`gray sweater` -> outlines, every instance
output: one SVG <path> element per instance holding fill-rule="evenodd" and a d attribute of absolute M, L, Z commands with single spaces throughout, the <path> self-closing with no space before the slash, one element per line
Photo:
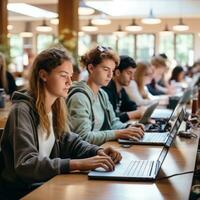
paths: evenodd
<path fill-rule="evenodd" d="M 99 148 L 97 146 L 89 144 L 81 139 L 79 136 L 73 133 L 68 133 L 64 134 L 60 139 L 56 133 L 55 134 L 56 139 L 50 157 L 43 157 L 39 156 L 39 149 L 38 140 L 37 129 L 39 122 L 38 114 L 35 109 L 35 104 L 34 100 L 28 92 L 25 93 L 15 92 L 13 98 L 13 105 L 6 124 L 2 138 L 1 143 L 4 165 L 5 165 L 2 171 L 1 176 L 2 179 L 9 184 L 15 187 L 28 187 L 34 183 L 46 181 L 56 175 L 70 172 L 69 171 L 69 160 L 76 158 L 84 158 L 94 156 Z"/>
<path fill-rule="evenodd" d="M 115 140 L 115 135 L 114 130 L 126 128 L 127 124 L 121 122 L 116 116 L 112 106 L 105 91 L 104 92 L 101 88 L 96 97 L 90 88 L 84 80 L 79 82 L 74 82 L 70 90 L 69 94 L 69 98 L 67 101 L 67 107 L 68 107 L 70 127 L 72 131 L 78 133 L 82 138 L 88 142 L 93 144 L 100 145 L 106 142 L 106 141 Z M 93 125 L 95 128 L 95 123 L 97 123 L 97 119 L 92 119 L 92 110 L 94 114 L 94 117 L 101 114 L 98 113 L 98 109 L 96 105 L 97 97 L 98 97 L 102 107 L 104 114 L 106 111 L 107 115 L 106 120 L 110 127 L 110 130 L 100 130 L 92 129 Z M 77 89 L 83 90 L 89 95 L 87 96 L 81 92 L 77 92 L 72 95 L 70 94 Z M 98 116 L 98 119 L 102 117 L 103 120 L 105 116 Z"/>

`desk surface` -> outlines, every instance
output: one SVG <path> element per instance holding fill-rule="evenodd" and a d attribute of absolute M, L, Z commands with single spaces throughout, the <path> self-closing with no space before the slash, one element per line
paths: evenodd
<path fill-rule="evenodd" d="M 193 173 L 173 177 L 169 179 L 165 179 L 154 182 L 109 181 L 97 180 L 88 180 L 87 174 L 82 173 L 72 173 L 74 174 L 60 175 L 55 177 L 34 191 L 25 196 L 22 200 L 31 200 L 35 199 L 39 200 L 44 199 L 60 199 L 58 200 L 66 199 L 75 200 L 73 199 L 90 200 L 121 200 L 146 199 L 150 200 L 166 199 L 173 200 L 171 199 L 181 200 L 188 199 L 189 197 L 191 185 L 192 185 Z M 184 139 L 177 137 L 174 143 L 170 149 L 158 177 L 168 176 L 173 174 L 185 172 L 194 170 L 198 145 L 198 138 L 188 139 Z M 142 159 L 156 159 L 161 151 L 163 147 L 155 146 L 149 146 L 135 145 L 130 148 L 123 148 L 116 142 L 109 142 L 103 146 L 107 146 L 111 145 L 120 151 L 124 158 L 130 157 Z"/>
<path fill-rule="evenodd" d="M 7 102 L 6 103 L 4 108 L 0 108 L 0 128 L 4 128 L 6 122 L 11 108 L 11 102 L 9 101 Z"/>

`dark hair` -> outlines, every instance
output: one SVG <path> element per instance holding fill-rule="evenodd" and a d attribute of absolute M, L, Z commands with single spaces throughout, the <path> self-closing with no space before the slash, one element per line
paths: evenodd
<path fill-rule="evenodd" d="M 120 58 L 120 62 L 117 68 L 115 69 L 120 69 L 118 70 L 122 71 L 130 67 L 135 68 L 136 68 L 136 63 L 133 58 L 130 57 L 125 55 L 121 55 Z"/>
<path fill-rule="evenodd" d="M 119 63 L 119 56 L 110 48 L 105 47 L 101 46 L 97 46 L 96 48 L 92 49 L 84 55 L 82 56 L 81 57 L 80 61 L 82 65 L 83 65 L 87 68 L 88 65 L 91 64 L 94 66 L 98 65 L 99 64 L 105 59 L 110 59 L 114 61 L 117 67 Z"/>
<path fill-rule="evenodd" d="M 174 81 L 178 82 L 178 77 L 180 73 L 184 71 L 184 69 L 180 66 L 176 66 L 172 71 L 172 75 L 170 79 L 171 80 L 176 80 Z"/>

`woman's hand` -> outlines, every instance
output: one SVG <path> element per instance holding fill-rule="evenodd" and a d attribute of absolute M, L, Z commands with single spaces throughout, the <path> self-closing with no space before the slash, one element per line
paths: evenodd
<path fill-rule="evenodd" d="M 121 161 L 122 157 L 120 153 L 112 148 L 113 147 L 106 147 L 108 148 L 98 150 L 97 155 L 103 156 L 107 156 L 111 157 L 112 160 L 115 164 Z"/>
<path fill-rule="evenodd" d="M 93 170 L 100 167 L 105 169 L 107 171 L 113 171 L 115 167 L 115 164 L 113 160 L 109 156 L 105 155 L 98 155 L 96 156 L 84 159 L 78 159 L 70 160 L 70 171 L 77 170 L 84 171 Z"/>

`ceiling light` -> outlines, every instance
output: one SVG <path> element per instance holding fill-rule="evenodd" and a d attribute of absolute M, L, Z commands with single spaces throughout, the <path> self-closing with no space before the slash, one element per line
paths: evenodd
<path fill-rule="evenodd" d="M 135 19 L 133 19 L 131 24 L 125 27 L 126 32 L 127 31 L 134 32 L 141 31 L 143 29 L 141 25 L 140 27 L 140 25 L 136 24 Z"/>
<path fill-rule="evenodd" d="M 185 31 L 189 30 L 189 26 L 183 23 L 183 19 L 181 18 L 179 18 L 179 21 L 177 25 L 173 26 L 173 30 L 178 31 Z"/>
<path fill-rule="evenodd" d="M 95 11 L 96 10 L 91 7 L 87 6 L 83 0 L 80 0 L 79 8 L 78 11 L 79 15 L 92 15 Z"/>
<path fill-rule="evenodd" d="M 148 24 L 157 24 L 161 23 L 161 19 L 155 17 L 153 13 L 153 11 L 154 10 L 150 9 L 150 12 L 148 17 L 147 18 L 143 18 L 141 21 L 143 22 L 141 23 Z"/>
<path fill-rule="evenodd" d="M 54 25 L 58 25 L 59 23 L 59 19 L 57 18 L 53 18 L 55 19 L 51 19 L 50 22 L 50 23 Z"/>
<path fill-rule="evenodd" d="M 169 34 L 173 32 L 169 29 L 168 24 L 165 24 L 165 26 L 163 30 L 161 31 L 159 32 L 161 33 L 166 34 L 170 33 Z"/>
<path fill-rule="evenodd" d="M 100 14 L 102 15 L 97 16 L 94 18 L 93 18 L 91 22 L 93 23 L 91 24 L 98 25 L 107 25 L 111 24 L 111 20 L 104 14 Z"/>
<path fill-rule="evenodd" d="M 29 16 L 37 18 L 54 18 L 58 17 L 58 14 L 54 12 L 48 11 L 34 6 L 24 3 L 10 3 L 7 5 L 7 9 L 10 11 L 18 13 Z"/>
<path fill-rule="evenodd" d="M 48 32 L 52 31 L 52 27 L 48 26 L 46 22 L 46 20 L 43 20 L 42 24 L 36 27 L 36 30 L 40 32 Z"/>
<path fill-rule="evenodd" d="M 89 23 L 87 25 L 83 26 L 82 25 L 82 30 L 88 32 L 94 32 L 98 30 L 98 27 L 94 26 L 91 22 L 91 20 L 89 20 Z"/>
<path fill-rule="evenodd" d="M 13 30 L 13 25 L 7 25 L 7 29 L 8 31 Z"/>
<path fill-rule="evenodd" d="M 122 37 L 126 35 L 126 32 L 122 30 L 121 24 L 120 26 L 119 24 L 118 29 L 114 32 L 114 36 L 115 35 L 118 37 Z"/>
<path fill-rule="evenodd" d="M 32 32 L 24 31 L 26 32 L 22 32 L 21 31 L 20 36 L 24 38 L 28 38 L 33 37 L 33 33 Z"/>

